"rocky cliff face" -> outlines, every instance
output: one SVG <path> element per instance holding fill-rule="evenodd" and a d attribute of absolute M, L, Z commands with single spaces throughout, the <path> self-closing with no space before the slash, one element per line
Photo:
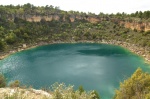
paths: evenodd
<path fill-rule="evenodd" d="M 4 16 L 9 20 L 13 21 L 16 17 L 19 18 L 23 19 L 30 22 L 40 22 L 41 20 L 50 21 L 54 20 L 57 21 L 68 21 L 73 22 L 77 20 L 84 20 L 88 21 L 92 23 L 98 23 L 102 21 L 103 20 L 110 20 L 110 21 L 118 23 L 120 25 L 126 27 L 124 28 L 129 28 L 133 30 L 135 30 L 135 29 L 139 31 L 150 31 L 150 22 L 142 22 L 142 21 L 140 22 L 136 21 L 122 20 L 106 17 L 101 17 L 94 15 L 96 16 L 81 15 L 77 15 L 73 14 L 71 15 L 67 14 L 69 15 L 54 14 L 44 15 L 28 14 L 21 14 L 23 15 L 19 14 L 21 15 L 18 14 L 14 15 L 16 14 L 12 14 Z M 1 14 L 0 16 L 2 16 Z"/>
<path fill-rule="evenodd" d="M 125 27 L 125 28 L 129 28 L 133 30 L 135 30 L 135 29 L 139 31 L 150 31 L 150 22 L 145 22 L 131 21 L 133 22 L 128 21 L 124 21 L 118 20 L 119 24 Z M 77 20 L 84 20 L 88 21 L 92 23 L 97 23 L 102 21 L 103 20 L 112 20 L 114 19 L 108 18 L 104 17 L 106 18 L 91 16 L 85 16 L 75 15 L 77 16 L 73 15 L 70 15 L 69 18 L 70 22 L 73 22 Z M 26 18 L 27 21 L 34 22 L 40 22 L 43 17 L 47 22 L 48 21 L 56 20 L 58 21 L 60 20 L 60 16 L 58 15 L 50 15 L 48 16 L 42 16 L 42 17 L 40 16 L 33 16 Z M 66 17 L 64 15 L 63 17 L 63 21 L 66 21 Z"/>
<path fill-rule="evenodd" d="M 150 22 L 139 22 L 135 21 L 131 22 L 127 21 L 121 21 L 119 22 L 121 26 L 122 25 L 126 28 L 131 28 L 129 29 L 135 30 L 135 29 L 139 31 L 150 31 Z"/>
<path fill-rule="evenodd" d="M 46 21 L 53 21 L 51 20 L 60 21 L 65 21 L 70 20 L 68 21 L 73 22 L 77 20 L 86 20 L 92 23 L 97 23 L 101 21 L 101 18 L 93 16 L 88 16 L 74 15 L 66 15 L 68 16 L 64 15 L 57 14 L 43 15 L 29 15 L 31 14 L 22 15 L 16 14 L 18 15 L 11 14 L 13 15 L 9 15 L 5 16 L 8 20 L 15 21 L 13 20 L 17 17 L 18 18 L 20 18 L 27 21 L 32 22 L 39 22 L 44 19 Z"/>

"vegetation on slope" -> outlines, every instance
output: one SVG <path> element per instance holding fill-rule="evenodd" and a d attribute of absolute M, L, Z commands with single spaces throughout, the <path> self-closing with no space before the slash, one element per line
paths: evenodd
<path fill-rule="evenodd" d="M 63 41 L 77 41 L 82 40 L 101 41 L 102 39 L 111 40 L 117 40 L 131 43 L 145 47 L 150 47 L 149 36 L 150 36 L 150 32 L 148 30 L 147 32 L 134 30 L 135 31 L 125 28 L 118 23 L 118 21 L 113 21 L 109 19 L 114 18 L 118 19 L 117 20 L 129 18 L 130 17 L 135 18 L 139 15 L 137 13 L 129 15 L 125 14 L 125 13 L 113 15 L 109 15 L 101 13 L 100 15 L 96 15 L 91 13 L 85 14 L 87 13 L 71 11 L 68 12 L 60 10 L 58 7 L 48 6 L 48 5 L 44 7 L 37 7 L 29 3 L 22 6 L 19 5 L 17 6 L 10 5 L 6 6 L 0 6 L 0 49 L 1 53 L 4 52 L 16 49 L 17 51 L 17 48 L 22 47 L 22 44 L 34 45 L 35 43 L 42 42 Z M 25 16 L 36 15 L 34 16 L 40 15 L 41 17 L 44 15 L 50 15 L 48 14 L 55 15 L 59 15 L 60 19 L 59 20 L 55 20 L 47 21 L 43 19 L 42 18 L 40 22 L 31 22 L 27 21 L 21 18 Z M 72 23 L 69 18 L 73 15 L 80 16 L 84 18 L 88 18 L 93 17 L 97 18 L 101 17 L 102 21 L 95 23 L 91 23 L 84 19 L 80 20 L 76 20 Z M 149 11 L 148 11 L 143 13 L 144 16 L 141 18 L 145 19 L 150 15 L 144 13 L 149 13 Z M 65 16 L 65 21 L 63 21 L 63 16 Z M 9 19 L 13 16 L 12 20 Z M 145 14 L 146 15 L 148 16 L 145 18 Z"/>

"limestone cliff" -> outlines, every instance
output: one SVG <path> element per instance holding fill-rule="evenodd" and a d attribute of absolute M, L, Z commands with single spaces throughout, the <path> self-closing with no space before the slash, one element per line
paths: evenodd
<path fill-rule="evenodd" d="M 24 14 L 20 15 L 22 14 L 19 15 L 19 14 L 14 15 L 16 14 L 9 14 L 11 15 L 7 15 L 6 18 L 11 21 L 14 21 L 15 18 L 20 18 L 27 21 L 32 22 L 39 22 L 43 19 L 46 21 L 53 21 L 51 20 L 60 21 L 67 21 L 69 19 L 70 22 L 73 22 L 77 20 L 86 20 L 92 23 L 96 23 L 101 21 L 101 18 L 96 16 L 87 16 L 89 15 L 85 16 L 79 15 L 75 15 L 71 14 L 73 15 L 68 15 L 56 14 L 42 15 L 27 14 L 23 15 Z"/>
<path fill-rule="evenodd" d="M 14 21 L 15 18 L 20 18 L 27 21 L 32 22 L 40 22 L 41 20 L 50 21 L 54 20 L 57 21 L 66 21 L 75 22 L 77 20 L 84 20 L 88 21 L 92 23 L 98 23 L 102 21 L 103 20 L 105 20 L 115 22 L 122 26 L 126 27 L 124 28 L 129 28 L 133 30 L 135 30 L 135 29 L 139 31 L 150 31 L 150 22 L 144 22 L 135 20 L 131 20 L 128 18 L 127 18 L 123 20 L 122 20 L 115 18 L 107 17 L 105 16 L 101 17 L 97 15 L 91 15 L 93 16 L 88 15 L 84 15 L 72 14 L 49 14 L 45 15 L 35 14 L 8 14 L 4 16 L 9 20 Z M 1 14 L 0 17 L 2 16 Z"/>
<path fill-rule="evenodd" d="M 126 21 L 120 21 L 120 25 L 122 25 L 126 28 L 131 28 L 129 29 L 135 30 L 135 29 L 139 31 L 150 31 L 150 22 L 144 22 L 132 21 L 134 22 Z"/>

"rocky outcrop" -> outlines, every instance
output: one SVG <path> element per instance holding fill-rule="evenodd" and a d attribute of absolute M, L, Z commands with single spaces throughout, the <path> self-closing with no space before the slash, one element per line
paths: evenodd
<path fill-rule="evenodd" d="M 133 30 L 144 31 L 150 31 L 150 22 L 141 22 L 135 21 L 131 22 L 127 21 L 120 21 L 120 25 L 122 25 L 126 28 L 129 28 Z"/>
<path fill-rule="evenodd" d="M 92 23 L 97 23 L 101 21 L 101 19 L 100 18 L 92 17 L 88 17 L 87 20 Z"/>
<path fill-rule="evenodd" d="M 0 95 L 1 99 L 9 99 L 7 98 L 11 99 L 9 98 L 16 99 L 16 98 L 19 99 L 52 99 L 52 95 L 51 94 L 47 92 L 42 90 L 38 90 L 30 88 L 28 89 L 14 88 L 0 88 Z"/>
<path fill-rule="evenodd" d="M 20 18 L 27 21 L 32 22 L 40 22 L 41 20 L 50 21 L 54 20 L 57 21 L 66 21 L 75 22 L 77 20 L 84 20 L 88 21 L 92 23 L 98 23 L 102 21 L 110 21 L 116 23 L 118 23 L 120 25 L 126 27 L 124 28 L 129 28 L 133 30 L 144 31 L 150 31 L 150 22 L 142 21 L 140 19 L 136 20 L 138 19 L 132 19 L 132 20 L 129 18 L 124 19 L 114 18 L 108 16 L 104 16 L 102 17 L 101 15 L 101 17 L 97 15 L 88 15 L 84 14 L 86 15 L 76 14 L 59 14 L 55 13 L 51 14 L 36 14 L 36 13 L 31 14 L 27 14 L 23 13 L 25 14 L 0 14 L 0 18 L 3 17 L 4 17 L 9 20 L 14 22 L 15 18 Z"/>
<path fill-rule="evenodd" d="M 101 21 L 102 19 L 96 16 L 90 16 L 86 15 L 86 16 L 81 15 L 69 14 L 71 15 L 56 14 L 43 15 L 29 14 L 11 14 L 4 16 L 7 17 L 5 18 L 11 21 L 14 21 L 16 17 L 17 18 L 18 18 L 31 22 L 39 22 L 44 19 L 46 21 L 53 21 L 51 20 L 60 21 L 68 21 L 68 18 L 70 22 L 75 22 L 77 20 L 84 20 L 88 21 L 92 23 L 97 23 Z"/>

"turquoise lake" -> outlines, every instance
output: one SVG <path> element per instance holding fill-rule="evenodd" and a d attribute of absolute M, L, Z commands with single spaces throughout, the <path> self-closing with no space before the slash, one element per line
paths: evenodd
<path fill-rule="evenodd" d="M 83 43 L 71 44 L 67 43 L 69 44 L 54 44 L 50 45 L 42 46 L 28 50 L 16 53 L 0 61 L 0 72 L 4 74 L 7 78 L 7 81 L 10 82 L 14 80 L 20 80 L 21 83 L 26 85 L 30 85 L 34 87 L 35 88 L 49 87 L 56 82 L 63 82 L 67 85 L 70 84 L 76 86 L 73 88 L 77 89 L 81 84 L 83 86 L 85 90 L 96 90 L 99 92 L 102 99 L 110 99 L 112 98 L 114 94 L 114 90 L 119 87 L 119 82 L 131 76 L 135 70 L 139 67 L 148 72 L 150 71 L 149 65 L 143 62 L 145 61 L 140 57 L 136 55 L 121 47 L 112 45 L 102 44 L 97 44 Z"/>

